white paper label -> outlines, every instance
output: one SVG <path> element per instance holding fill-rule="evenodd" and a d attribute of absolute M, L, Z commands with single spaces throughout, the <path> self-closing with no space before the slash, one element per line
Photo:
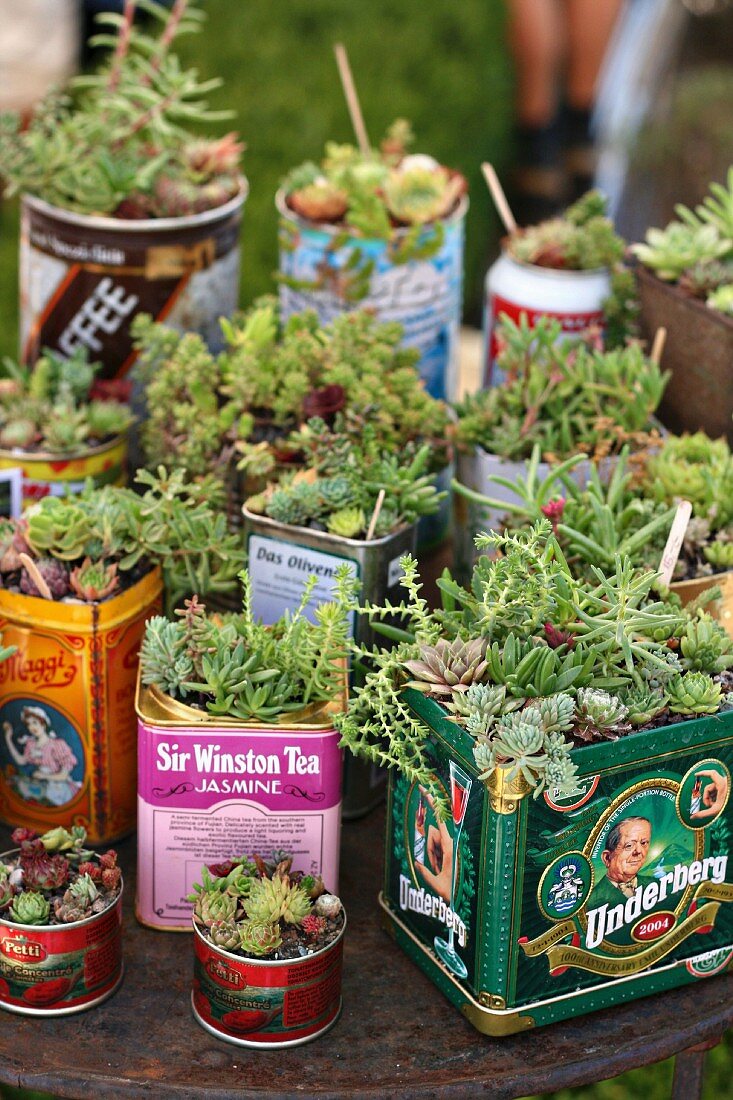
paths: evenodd
<path fill-rule="evenodd" d="M 287 609 L 293 613 L 301 602 L 304 585 L 311 574 L 318 578 L 305 611 L 306 617 L 315 622 L 315 610 L 318 604 L 332 600 L 336 570 L 342 563 L 348 564 L 353 574 L 358 577 L 360 573 L 358 563 L 343 557 L 260 535 L 251 535 L 248 544 L 248 567 L 252 585 L 253 612 L 267 626 L 277 621 Z M 355 611 L 351 616 L 350 632 L 353 637 L 356 615 Z"/>

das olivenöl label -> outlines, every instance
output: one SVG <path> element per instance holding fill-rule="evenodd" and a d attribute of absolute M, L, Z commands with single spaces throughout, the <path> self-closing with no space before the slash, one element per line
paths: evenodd
<path fill-rule="evenodd" d="M 473 763 L 471 738 L 448 720 L 439 705 L 408 689 L 409 706 L 431 727 L 430 759 L 448 811 L 440 821 L 432 794 L 400 776 L 390 779 L 389 829 L 383 905 L 397 940 L 479 1030 L 496 1036 L 544 1024 L 697 980 L 733 967 L 733 808 L 730 797 L 733 766 L 733 712 L 636 733 L 619 740 L 574 750 L 580 776 L 573 796 L 561 798 L 551 790 L 534 799 L 526 786 L 492 778 L 485 787 Z"/>
<path fill-rule="evenodd" d="M 138 872 L 137 915 L 142 922 L 155 927 L 190 930 L 191 903 L 185 899 L 200 878 L 202 864 L 220 862 L 246 850 L 268 857 L 273 849 L 285 849 L 294 856 L 296 865 L 337 887 L 340 831 L 342 754 L 338 747 L 339 735 L 332 725 L 296 728 L 231 725 L 159 725 L 140 716 L 139 725 Z"/>

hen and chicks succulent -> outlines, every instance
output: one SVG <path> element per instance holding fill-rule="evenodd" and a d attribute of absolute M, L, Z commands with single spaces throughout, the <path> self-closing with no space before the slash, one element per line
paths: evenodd
<path fill-rule="evenodd" d="M 10 836 L 17 849 L 0 859 L 0 918 L 15 923 L 29 925 L 53 925 L 73 923 L 104 911 L 116 901 L 121 889 L 121 872 L 114 849 L 98 855 L 85 849 L 86 831 L 75 825 L 69 830 L 59 826 L 40 835 L 30 829 L 18 828 Z"/>
<path fill-rule="evenodd" d="M 328 945 L 342 930 L 344 919 L 340 899 L 328 893 L 319 877 L 292 870 L 293 856 L 278 851 L 274 861 L 267 861 L 256 855 L 248 859 L 244 857 L 203 868 L 201 883 L 194 884 L 194 893 L 188 897 L 193 903 L 194 918 L 201 933 L 215 945 L 236 954 L 258 958 L 295 958 L 308 955 Z"/>

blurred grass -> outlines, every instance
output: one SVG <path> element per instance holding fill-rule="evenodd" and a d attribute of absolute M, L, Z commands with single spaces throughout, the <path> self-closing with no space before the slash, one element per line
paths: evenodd
<path fill-rule="evenodd" d="M 467 224 L 466 303 L 473 320 L 479 319 L 482 281 L 498 228 L 479 169 L 481 159 L 491 159 L 500 169 L 507 159 L 510 124 L 510 70 L 503 30 L 504 0 L 371 0 L 368 4 L 333 0 L 208 0 L 206 30 L 180 42 L 184 61 L 196 65 L 204 77 L 222 75 L 226 84 L 210 98 L 213 106 L 234 108 L 237 119 L 219 127 L 219 133 L 237 127 L 246 143 L 245 168 L 250 184 L 243 229 L 242 303 L 272 289 L 272 276 L 277 264 L 277 225 L 272 198 L 283 175 L 300 161 L 320 158 L 326 140 L 352 141 L 352 132 L 331 47 L 339 39 L 347 46 L 370 138 L 376 143 L 395 116 L 409 118 L 417 136 L 417 150 L 430 153 L 468 175 L 472 198 Z M 0 355 L 17 353 L 17 237 L 15 203 L 0 203 Z"/>

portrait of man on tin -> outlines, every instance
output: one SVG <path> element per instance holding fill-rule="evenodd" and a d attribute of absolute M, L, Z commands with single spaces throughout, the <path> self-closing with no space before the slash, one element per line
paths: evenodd
<path fill-rule="evenodd" d="M 605 904 L 614 905 L 620 900 L 619 895 L 630 898 L 639 886 L 643 887 L 656 880 L 652 877 L 639 874 L 647 858 L 651 842 L 652 828 L 651 823 L 646 817 L 632 816 L 620 821 L 609 830 L 601 857 L 607 873 L 597 883 L 591 893 L 588 904 L 591 909 Z"/>

